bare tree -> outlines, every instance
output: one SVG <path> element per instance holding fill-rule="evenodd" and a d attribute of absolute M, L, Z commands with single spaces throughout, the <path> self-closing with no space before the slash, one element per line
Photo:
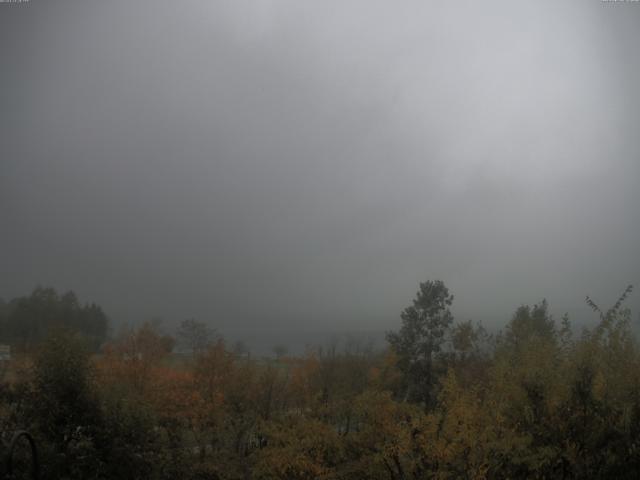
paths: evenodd
<path fill-rule="evenodd" d="M 287 355 L 288 353 L 288 349 L 285 345 L 280 344 L 276 345 L 272 348 L 273 353 L 275 354 L 277 359 L 279 359 Z"/>
<path fill-rule="evenodd" d="M 241 357 L 245 356 L 249 356 L 250 354 L 249 348 L 247 346 L 244 341 L 240 340 L 237 340 L 234 345 L 233 347 L 233 351 L 236 356 Z"/>
<path fill-rule="evenodd" d="M 191 318 L 182 321 L 178 329 L 177 334 L 181 344 L 188 349 L 194 356 L 203 351 L 211 344 L 217 340 L 218 336 L 215 330 L 204 323 Z"/>

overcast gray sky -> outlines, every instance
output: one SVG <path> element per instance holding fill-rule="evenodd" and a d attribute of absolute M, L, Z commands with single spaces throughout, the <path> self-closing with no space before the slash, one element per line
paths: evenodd
<path fill-rule="evenodd" d="M 247 1 L 53 1 L 35 0 L 19 4 L 0 3 L 0 296 L 6 299 L 28 293 L 37 283 L 76 291 L 83 300 L 99 302 L 114 320 L 133 322 L 159 315 L 171 321 L 193 316 L 225 329 L 269 328 L 311 330 L 395 328 L 400 310 L 412 300 L 419 281 L 442 278 L 455 296 L 455 315 L 501 326 L 518 305 L 548 298 L 556 315 L 568 310 L 581 321 L 586 293 L 608 307 L 628 283 L 640 284 L 640 2 L 573 1 Z M 638 311 L 640 291 L 629 302 Z"/>

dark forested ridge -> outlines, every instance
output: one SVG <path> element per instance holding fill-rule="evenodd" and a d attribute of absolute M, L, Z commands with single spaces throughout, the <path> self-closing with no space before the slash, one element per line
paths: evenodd
<path fill-rule="evenodd" d="M 73 291 L 60 294 L 53 288 L 36 287 L 30 295 L 13 299 L 7 303 L 0 300 L 0 343 L 7 343 L 12 345 L 15 349 L 24 351 L 36 346 L 53 330 L 62 328 L 71 330 L 83 336 L 93 349 L 97 349 L 106 339 L 108 331 L 108 318 L 100 307 L 94 303 L 82 305 Z"/>
<path fill-rule="evenodd" d="M 640 350 L 631 328 L 631 313 L 623 304 L 632 289 L 628 287 L 610 309 L 586 298 L 595 315 L 590 327 L 576 334 L 568 317 L 552 318 L 546 301 L 518 307 L 507 325 L 496 335 L 490 335 L 479 323 L 455 321 L 450 310 L 454 298 L 442 281 L 422 282 L 413 303 L 402 312 L 398 328 L 388 334 L 388 349 L 378 352 L 358 342 L 314 348 L 302 356 L 289 356 L 284 345 L 275 346 L 273 358 L 254 358 L 243 349 L 227 346 L 211 327 L 192 319 L 183 321 L 174 339 L 149 322 L 107 339 L 107 318 L 98 305 L 81 305 L 73 293 L 60 295 L 51 289 L 38 288 L 30 295 L 0 305 L 0 337 L 17 351 L 10 362 L 1 362 L 0 423 L 3 433 L 24 427 L 33 433 L 41 454 L 42 479 L 378 479 L 397 480 L 430 478 L 445 479 L 535 478 L 544 479 L 637 478 L 640 473 Z M 183 353 L 175 354 L 176 341 Z"/>

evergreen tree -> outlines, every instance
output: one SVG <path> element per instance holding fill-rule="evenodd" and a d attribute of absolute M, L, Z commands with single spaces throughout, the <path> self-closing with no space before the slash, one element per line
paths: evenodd
<path fill-rule="evenodd" d="M 453 321 L 453 317 L 449 309 L 454 298 L 441 280 L 422 282 L 412 305 L 406 308 L 401 314 L 402 326 L 398 332 L 389 332 L 386 338 L 398 357 L 398 365 L 404 376 L 406 384 L 405 399 L 421 402 L 427 407 L 433 404 L 434 399 L 434 390 L 437 380 L 437 357 L 442 351 Z"/>

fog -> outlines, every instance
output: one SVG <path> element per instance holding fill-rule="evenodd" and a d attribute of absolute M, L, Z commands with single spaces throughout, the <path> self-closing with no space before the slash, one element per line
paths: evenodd
<path fill-rule="evenodd" d="M 503 325 L 518 305 L 547 298 L 555 316 L 568 311 L 577 323 L 596 321 L 583 302 L 587 294 L 607 308 L 628 284 L 640 281 L 640 53 L 640 3 L 628 2 L 572 1 L 377 2 L 373 1 L 55 1 L 34 0 L 0 6 L 0 298 L 26 294 L 39 284 L 74 290 L 82 300 L 100 303 L 116 324 L 161 317 L 170 323 L 192 316 L 225 331 L 377 331 L 397 327 L 400 310 L 411 302 L 420 281 L 442 278 L 453 293 L 456 319 L 480 319 L 492 328 Z M 640 295 L 635 291 L 628 304 L 638 312 Z"/>

